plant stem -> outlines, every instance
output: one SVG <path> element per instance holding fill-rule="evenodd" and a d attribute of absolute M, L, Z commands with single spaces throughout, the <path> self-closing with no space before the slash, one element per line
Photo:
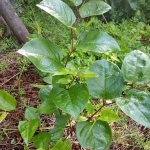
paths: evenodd
<path fill-rule="evenodd" d="M 105 101 L 103 99 L 103 105 L 93 114 L 88 118 L 88 122 L 89 121 L 100 111 L 101 111 L 101 110 L 105 105 Z"/>
<path fill-rule="evenodd" d="M 88 119 L 88 121 L 92 121 L 91 120 L 98 112 L 102 110 L 103 107 L 110 105 L 114 103 L 116 102 L 114 102 L 107 104 L 105 100 L 103 98 L 103 104 L 99 109 L 95 111 L 95 113 L 91 115 Z"/>
<path fill-rule="evenodd" d="M 71 46 L 71 51 L 68 56 L 67 59 L 66 63 L 65 64 L 65 68 L 66 66 L 69 61 L 72 54 L 76 49 L 74 47 L 74 31 L 75 30 L 71 29 L 72 40 L 71 43 L 72 41 Z"/>

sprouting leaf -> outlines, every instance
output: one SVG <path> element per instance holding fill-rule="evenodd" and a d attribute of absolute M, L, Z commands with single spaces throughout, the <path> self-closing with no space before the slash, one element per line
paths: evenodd
<path fill-rule="evenodd" d="M 109 122 L 118 121 L 119 119 L 118 115 L 113 111 L 107 108 L 103 108 L 101 111 L 100 120 L 101 120 Z"/>
<path fill-rule="evenodd" d="M 72 26 L 76 20 L 76 18 L 72 10 L 67 4 L 60 0 L 44 0 L 38 4 L 37 5 L 37 6 L 50 14 L 56 18 L 65 25 L 69 27 L 73 27 Z"/>
<path fill-rule="evenodd" d="M 11 95 L 7 92 L 3 90 L 0 90 L 0 109 L 7 111 L 10 111 L 15 109 L 17 104 L 16 101 L 16 99 Z"/>
<path fill-rule="evenodd" d="M 50 41 L 46 39 L 42 38 L 36 38 L 38 39 L 34 39 L 26 43 L 18 52 L 19 53 L 27 57 L 39 70 L 43 72 L 54 73 L 61 69 L 62 67 L 61 61 L 62 59 L 62 53 L 59 47 Z"/>
<path fill-rule="evenodd" d="M 111 9 L 111 6 L 104 2 L 100 0 L 90 0 L 84 4 L 80 7 L 79 12 L 82 18 L 88 17 L 90 16 L 101 15 L 107 12 Z"/>
<path fill-rule="evenodd" d="M 98 120 L 95 122 L 81 122 L 77 123 L 76 128 L 76 133 L 77 139 L 83 148 L 90 148 L 92 150 L 107 150 L 109 147 L 111 143 L 112 139 L 112 133 L 108 123 L 104 121 Z"/>

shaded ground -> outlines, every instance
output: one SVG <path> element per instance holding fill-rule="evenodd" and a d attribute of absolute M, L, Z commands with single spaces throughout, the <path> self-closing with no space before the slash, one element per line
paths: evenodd
<path fill-rule="evenodd" d="M 32 86 L 31 84 L 44 84 L 41 77 L 38 75 L 36 70 L 32 64 L 28 65 L 26 72 L 21 74 L 20 64 L 16 61 L 23 58 L 19 55 L 14 54 L 12 58 L 7 56 L 4 54 L 0 54 L 0 65 L 2 68 L 2 60 L 6 60 L 8 66 L 4 70 L 0 72 L 0 90 L 5 90 L 12 94 L 17 100 L 17 110 L 10 112 L 6 119 L 0 125 L 0 150 L 23 150 L 24 143 L 17 129 L 18 123 L 20 120 L 24 120 L 24 113 L 26 106 L 37 107 L 40 102 L 38 95 L 39 89 Z M 126 123 L 119 122 L 119 123 L 111 123 L 113 135 L 113 142 L 109 150 L 146 150 L 150 149 L 150 138 L 150 130 L 141 126 L 136 125 L 135 123 L 128 118 L 125 118 Z M 55 120 L 52 115 L 41 115 L 41 119 L 45 126 L 40 126 L 37 132 L 42 130 L 43 131 L 49 131 L 54 126 Z M 76 140 L 74 131 L 76 129 L 68 127 L 65 132 L 64 135 L 69 138 L 72 142 L 72 150 L 84 150 L 81 148 Z M 34 149 L 32 142 L 28 147 L 32 150 Z"/>

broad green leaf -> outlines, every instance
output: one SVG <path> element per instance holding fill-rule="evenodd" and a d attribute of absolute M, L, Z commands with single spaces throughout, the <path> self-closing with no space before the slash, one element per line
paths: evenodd
<path fill-rule="evenodd" d="M 80 7 L 79 11 L 81 18 L 89 17 L 90 16 L 101 15 L 107 12 L 111 9 L 111 6 L 104 2 L 100 0 L 90 0 L 84 4 Z"/>
<path fill-rule="evenodd" d="M 81 122 L 77 123 L 76 128 L 76 135 L 79 142 L 83 148 L 90 148 L 92 150 L 107 150 L 109 147 L 111 143 L 112 139 L 112 133 L 108 123 L 104 121 L 97 120 L 96 122 Z"/>
<path fill-rule="evenodd" d="M 36 38 L 38 39 L 34 39 L 26 43 L 18 52 L 19 53 L 27 57 L 39 70 L 43 72 L 54 73 L 62 68 L 61 59 L 62 61 L 62 53 L 59 47 L 50 41 L 46 39 L 42 38 Z"/>
<path fill-rule="evenodd" d="M 33 141 L 35 147 L 38 148 L 43 148 L 47 149 L 49 146 L 50 138 L 50 134 L 47 132 L 41 132 L 38 134 L 34 137 L 33 137 L 32 141 Z"/>
<path fill-rule="evenodd" d="M 39 119 L 39 114 L 37 113 L 37 109 L 32 107 L 27 107 L 29 108 L 26 108 L 25 114 L 25 118 L 29 121 L 36 119 Z"/>
<path fill-rule="evenodd" d="M 146 83 L 150 81 L 150 60 L 148 56 L 144 53 L 138 50 L 133 50 L 135 51 L 130 52 L 124 59 L 122 66 L 122 72 L 125 80 L 131 83 L 142 84 Z"/>
<path fill-rule="evenodd" d="M 56 106 L 51 99 L 49 100 L 43 101 L 42 103 L 38 108 L 38 112 L 42 114 L 51 114 L 59 112 L 58 111 L 57 107 Z"/>
<path fill-rule="evenodd" d="M 51 137 L 51 141 L 56 142 L 61 138 L 62 138 L 64 131 L 64 130 L 66 126 L 68 121 L 68 117 L 63 115 L 56 115 L 56 120 L 54 128 L 51 130 L 50 130 L 49 134 L 50 132 Z"/>
<path fill-rule="evenodd" d="M 149 95 L 145 92 L 133 89 L 134 90 L 130 90 L 126 95 L 126 97 L 121 98 L 117 98 L 116 100 L 117 104 L 121 109 L 124 113 L 130 117 L 138 123 L 149 128 L 150 128 L 150 95 Z"/>
<path fill-rule="evenodd" d="M 74 2 L 72 3 L 76 6 L 79 6 L 82 2 L 82 0 L 70 0 L 72 2 Z"/>
<path fill-rule="evenodd" d="M 3 120 L 7 117 L 8 113 L 7 112 L 3 112 L 0 116 L 0 123 L 4 121 Z"/>
<path fill-rule="evenodd" d="M 65 25 L 69 27 L 73 27 L 72 26 L 76 20 L 76 18 L 72 10 L 67 4 L 60 0 L 44 0 L 37 5 L 37 6 L 50 14 L 56 18 Z"/>
<path fill-rule="evenodd" d="M 113 63 L 103 59 L 104 60 L 99 60 L 92 64 L 92 67 L 91 65 L 90 70 L 94 72 L 100 76 L 98 77 L 91 78 L 87 80 L 87 84 L 89 91 L 90 95 L 94 98 L 112 99 L 115 98 L 119 97 L 121 95 L 123 87 L 123 77 L 121 71 L 118 66 Z"/>
<path fill-rule="evenodd" d="M 113 111 L 107 108 L 103 108 L 101 111 L 100 120 L 101 120 L 109 122 L 118 121 L 119 119 L 118 115 Z"/>
<path fill-rule="evenodd" d="M 91 30 L 92 31 L 85 32 L 82 34 L 79 40 L 79 42 L 77 46 L 78 49 L 82 49 L 88 51 L 90 51 L 98 53 L 103 53 L 115 51 L 120 51 L 120 48 L 118 44 L 111 36 L 106 33 L 101 31 Z"/>
<path fill-rule="evenodd" d="M 26 142 L 27 147 L 29 143 L 34 134 L 38 127 L 39 123 L 39 119 L 33 119 L 35 120 L 27 121 L 19 121 L 19 123 L 18 128 L 22 138 L 24 139 L 25 144 Z"/>
<path fill-rule="evenodd" d="M 86 106 L 87 103 L 89 98 L 89 94 L 87 88 L 84 84 L 77 84 L 73 86 L 68 90 L 64 90 L 66 89 L 54 87 L 50 93 L 50 95 L 52 99 L 56 106 L 62 110 L 63 111 L 71 115 L 75 118 L 81 113 Z"/>
<path fill-rule="evenodd" d="M 59 140 L 54 147 L 49 150 L 71 150 L 71 149 L 67 142 L 63 141 L 61 141 Z"/>
<path fill-rule="evenodd" d="M 10 111 L 15 109 L 17 104 L 16 101 L 16 99 L 11 95 L 7 92 L 2 90 L 0 90 L 0 109 L 7 111 Z"/>
<path fill-rule="evenodd" d="M 50 100 L 50 93 L 51 89 L 50 86 L 46 88 L 41 88 L 38 94 L 39 94 L 39 96 L 41 100 L 41 101 L 45 102 L 43 101 Z"/>

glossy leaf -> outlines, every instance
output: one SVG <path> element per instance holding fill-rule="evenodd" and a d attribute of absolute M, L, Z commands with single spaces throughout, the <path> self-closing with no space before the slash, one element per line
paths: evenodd
<path fill-rule="evenodd" d="M 119 119 L 118 115 L 113 111 L 107 108 L 103 108 L 101 111 L 100 120 L 101 120 L 109 122 L 118 121 Z"/>
<path fill-rule="evenodd" d="M 109 147 L 111 143 L 112 139 L 112 133 L 110 128 L 107 122 L 98 120 L 95 122 L 81 122 L 77 123 L 76 130 L 76 135 L 79 142 L 83 148 L 88 148 L 92 150 L 107 150 Z"/>
<path fill-rule="evenodd" d="M 120 48 L 118 44 L 111 36 L 106 33 L 101 31 L 91 30 L 92 31 L 85 32 L 82 34 L 79 40 L 79 42 L 77 46 L 78 49 L 84 49 L 82 50 L 90 51 L 98 53 L 103 53 L 115 51 L 120 51 Z"/>
<path fill-rule="evenodd" d="M 65 25 L 69 27 L 73 27 L 72 26 L 76 20 L 76 18 L 72 10 L 67 4 L 60 0 L 44 0 L 37 5 L 37 6 L 50 14 L 56 18 Z"/>
<path fill-rule="evenodd" d="M 16 101 L 16 99 L 11 95 L 7 92 L 2 90 L 0 90 L 0 109 L 7 111 L 10 111 L 15 109 L 17 104 Z"/>
<path fill-rule="evenodd" d="M 4 121 L 3 120 L 7 117 L 8 113 L 7 112 L 3 112 L 0 116 L 0 123 Z"/>
<path fill-rule="evenodd" d="M 27 121 L 20 121 L 18 127 L 19 131 L 21 135 L 24 140 L 25 144 L 26 142 L 27 147 L 29 143 L 34 134 L 38 127 L 39 123 L 39 119 L 33 119 L 35 120 Z"/>
<path fill-rule="evenodd" d="M 117 98 L 116 102 L 119 107 L 120 107 L 123 112 L 134 120 L 138 123 L 149 128 L 150 128 L 150 95 L 149 95 L 145 92 L 137 90 L 130 90 L 126 95 L 126 97 L 121 98 Z"/>
<path fill-rule="evenodd" d="M 19 53 L 27 57 L 39 70 L 43 72 L 54 73 L 62 68 L 61 59 L 62 61 L 62 53 L 59 47 L 50 41 L 46 39 L 42 38 L 36 38 L 38 39 L 34 39 L 26 43 L 18 52 Z"/>
<path fill-rule="evenodd" d="M 32 140 L 34 144 L 35 147 L 38 148 L 43 148 L 47 149 L 49 146 L 50 138 L 50 134 L 47 132 L 41 132 L 35 136 Z"/>
<path fill-rule="evenodd" d="M 50 95 L 52 99 L 56 106 L 65 112 L 71 115 L 75 118 L 81 113 L 86 106 L 87 103 L 89 98 L 89 94 L 87 89 L 85 85 L 83 84 L 84 85 L 78 84 L 77 84 L 73 86 L 68 90 L 64 90 L 66 89 L 54 87 L 50 93 Z"/>
<path fill-rule="evenodd" d="M 138 50 L 133 50 L 135 51 L 130 52 L 124 59 L 122 66 L 122 72 L 125 80 L 131 83 L 142 84 L 146 83 L 150 81 L 150 60 L 148 56 L 144 53 Z"/>
<path fill-rule="evenodd" d="M 53 102 L 52 100 L 45 100 L 47 101 L 43 101 L 42 103 L 38 108 L 38 112 L 42 114 L 51 114 L 59 112 L 58 111 L 57 107 L 56 106 Z"/>
<path fill-rule="evenodd" d="M 69 0 L 73 2 L 75 6 L 79 6 L 82 2 L 82 0 Z"/>
<path fill-rule="evenodd" d="M 49 150 L 71 150 L 71 149 L 67 142 L 63 141 L 61 141 L 59 140 L 54 147 Z"/>
<path fill-rule="evenodd" d="M 54 128 L 51 130 L 50 130 L 49 134 L 50 132 L 51 137 L 51 141 L 56 142 L 61 138 L 62 138 L 64 131 L 64 130 L 66 126 L 68 121 L 68 117 L 64 115 L 56 115 L 56 120 Z"/>
<path fill-rule="evenodd" d="M 26 108 L 25 114 L 25 118 L 29 121 L 36 119 L 39 119 L 39 114 L 37 113 L 37 109 L 32 107 L 27 107 L 29 108 Z"/>
<path fill-rule="evenodd" d="M 110 99 L 116 98 L 120 96 L 122 92 L 123 86 L 123 77 L 121 71 L 118 66 L 117 66 L 113 63 L 103 59 L 104 60 L 99 60 L 92 64 L 92 67 L 91 65 L 90 70 L 94 72 L 100 76 L 98 77 L 91 78 L 87 80 L 87 84 L 90 94 L 93 98 L 97 98 Z"/>
<path fill-rule="evenodd" d="M 42 101 L 50 100 L 50 95 L 51 87 L 50 86 L 46 88 L 41 88 L 39 92 L 39 96 Z"/>
<path fill-rule="evenodd" d="M 87 2 L 80 7 L 79 11 L 81 18 L 89 17 L 90 16 L 101 15 L 107 12 L 111 9 L 111 6 L 104 2 L 100 0 L 91 0 Z"/>

